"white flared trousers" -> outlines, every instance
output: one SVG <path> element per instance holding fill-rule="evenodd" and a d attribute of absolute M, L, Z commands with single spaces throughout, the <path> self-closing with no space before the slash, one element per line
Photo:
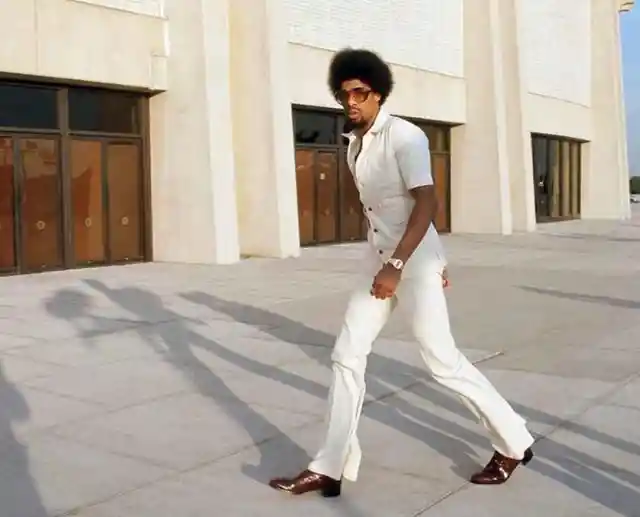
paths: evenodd
<path fill-rule="evenodd" d="M 435 380 L 456 394 L 484 425 L 490 436 L 494 449 L 505 456 L 522 460 L 525 450 L 535 442 L 526 427 L 525 419 L 518 415 L 487 379 L 458 349 L 451 333 L 447 305 L 440 274 L 436 272 L 426 277 L 402 279 L 393 299 L 378 300 L 370 294 L 372 280 L 367 279 L 353 292 L 347 308 L 344 322 L 333 351 L 333 382 L 330 390 L 326 437 L 324 443 L 309 467 L 311 471 L 337 479 L 343 478 L 353 481 L 357 480 L 362 454 L 356 434 L 365 394 L 365 374 L 367 359 L 374 341 L 396 307 L 407 317 L 428 369 Z"/>

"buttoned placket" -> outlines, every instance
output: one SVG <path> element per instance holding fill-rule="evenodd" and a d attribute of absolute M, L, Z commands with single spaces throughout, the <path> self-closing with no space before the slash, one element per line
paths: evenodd
<path fill-rule="evenodd" d="M 363 185 L 363 177 L 366 173 L 362 169 L 365 156 L 364 155 L 369 149 L 373 142 L 375 135 L 373 134 L 366 134 L 358 143 L 360 147 L 355 157 L 354 163 L 355 173 L 355 177 L 359 190 L 361 190 Z M 365 209 L 367 213 L 365 215 L 373 234 L 372 240 L 373 240 L 372 244 L 375 246 L 377 241 L 376 237 L 380 230 L 376 228 L 371 216 L 374 214 L 373 206 L 369 205 Z M 384 252 L 382 249 L 378 249 L 378 254 L 382 256 Z"/>
<path fill-rule="evenodd" d="M 356 143 L 359 147 L 354 160 L 355 178 L 358 186 L 358 190 L 362 191 L 363 184 L 362 180 L 364 173 L 362 166 L 364 155 L 371 145 L 374 135 L 368 134 L 357 140 Z M 369 225 L 369 227 L 374 234 L 378 234 L 378 230 L 374 225 L 371 217 L 373 210 L 372 206 L 367 206 L 365 216 Z M 375 245 L 375 235 L 373 238 Z M 382 253 L 381 249 L 379 253 Z"/>

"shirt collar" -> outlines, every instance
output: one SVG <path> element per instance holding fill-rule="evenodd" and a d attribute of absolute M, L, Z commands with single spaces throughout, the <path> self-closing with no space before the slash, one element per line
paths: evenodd
<path fill-rule="evenodd" d="M 382 107 L 381 107 L 372 126 L 368 132 L 374 135 L 378 133 L 383 129 L 390 117 L 387 111 Z M 351 141 L 355 139 L 356 135 L 354 131 L 344 133 L 341 135 L 348 139 Z"/>

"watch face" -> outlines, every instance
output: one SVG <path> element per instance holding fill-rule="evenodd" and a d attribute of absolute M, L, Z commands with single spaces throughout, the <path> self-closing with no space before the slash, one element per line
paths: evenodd
<path fill-rule="evenodd" d="M 402 260 L 398 259 L 389 259 L 389 261 L 388 261 L 394 268 L 398 269 L 402 269 L 402 268 L 404 264 Z"/>

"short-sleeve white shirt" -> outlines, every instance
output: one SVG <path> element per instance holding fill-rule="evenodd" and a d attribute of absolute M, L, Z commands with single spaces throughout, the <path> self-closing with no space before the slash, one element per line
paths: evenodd
<path fill-rule="evenodd" d="M 367 272 L 375 274 L 395 250 L 404 233 L 415 202 L 409 190 L 433 184 L 428 138 L 422 130 L 408 121 L 391 115 L 381 109 L 373 125 L 361 139 L 352 132 L 346 135 L 349 140 L 347 161 L 357 186 L 369 226 L 367 258 Z M 405 266 L 403 277 L 418 276 L 441 270 L 446 263 L 444 252 L 438 233 L 432 223 L 425 236 Z"/>

